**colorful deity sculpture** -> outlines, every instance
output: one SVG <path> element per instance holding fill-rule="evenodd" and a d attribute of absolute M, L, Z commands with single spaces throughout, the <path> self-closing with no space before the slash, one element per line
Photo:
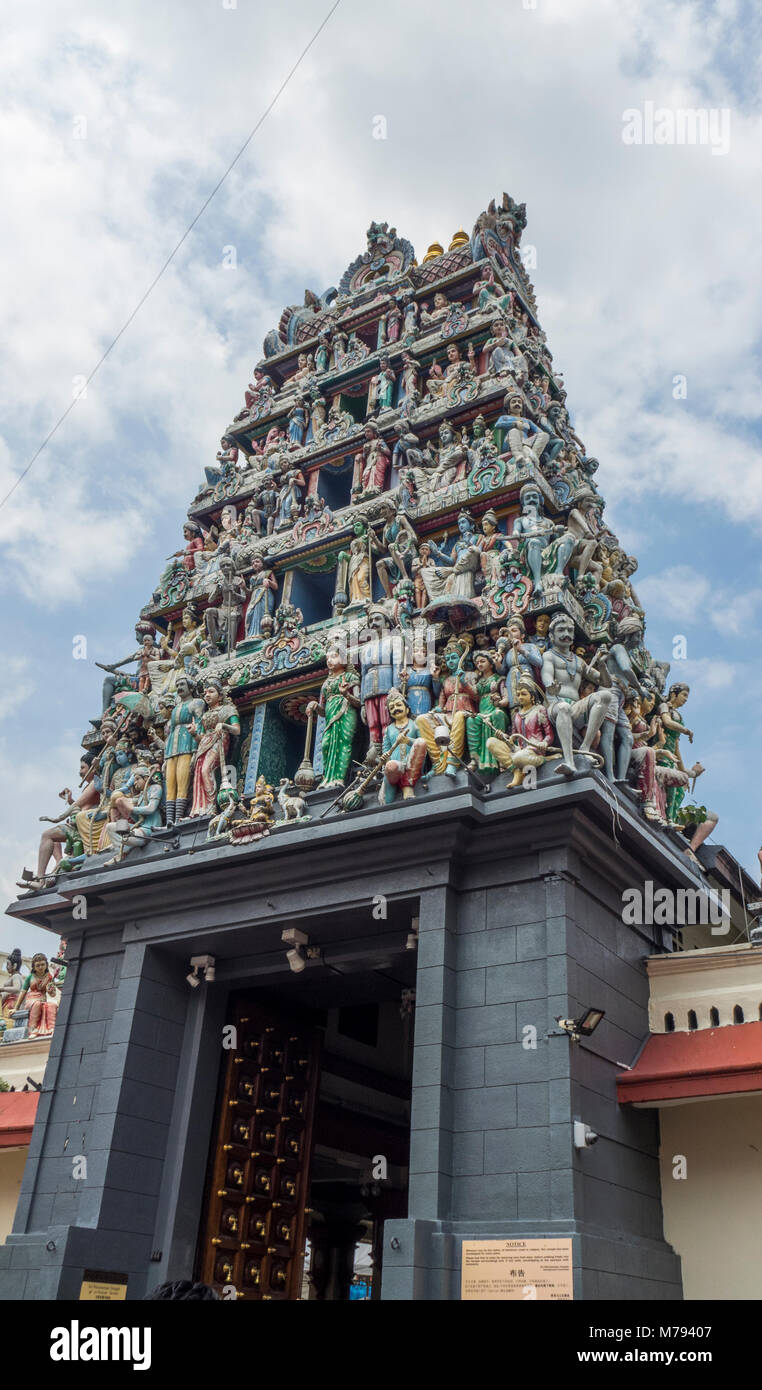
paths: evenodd
<path fill-rule="evenodd" d="M 204 682 L 203 697 L 206 707 L 203 712 L 195 711 L 192 731 L 198 742 L 193 757 L 193 795 L 190 813 L 191 817 L 209 814 L 214 810 L 217 793 L 216 772 L 220 772 L 221 780 L 225 775 L 225 760 L 228 755 L 231 739 L 240 733 L 240 720 L 235 706 L 229 699 L 223 683 L 215 678 Z"/>
<path fill-rule="evenodd" d="M 195 687 L 188 677 L 180 676 L 177 681 L 176 700 L 167 723 L 163 770 L 166 808 L 166 824 L 170 825 L 183 819 L 186 814 L 189 803 L 192 761 L 198 744 L 196 721 L 203 711 L 205 703 L 194 694 Z"/>
<path fill-rule="evenodd" d="M 274 603 L 274 596 L 277 591 L 277 579 L 261 554 L 256 554 L 252 562 L 252 573 L 250 579 L 250 588 L 251 594 L 246 612 L 245 625 L 245 634 L 247 639 L 266 636 L 272 631 Z"/>
<path fill-rule="evenodd" d="M 476 674 L 475 689 L 478 700 L 477 713 L 466 718 L 466 736 L 469 753 L 479 770 L 493 770 L 498 766 L 498 762 L 489 746 L 490 739 L 506 732 L 505 698 L 503 685 L 499 672 L 500 659 L 497 652 L 483 649 L 474 653 L 473 662 Z"/>
<path fill-rule="evenodd" d="M 562 748 L 562 758 L 555 770 L 563 775 L 572 776 L 577 772 L 573 749 L 573 733 L 584 729 L 584 735 L 579 750 L 579 754 L 590 754 L 594 740 L 613 701 L 612 691 L 604 688 L 591 691 L 583 697 L 579 696 L 582 677 L 597 684 L 600 679 L 592 664 L 585 661 L 571 648 L 574 638 L 574 622 L 568 615 L 561 611 L 552 620 L 549 627 L 550 646 L 543 655 L 542 678 L 548 697 L 548 712 Z"/>
<path fill-rule="evenodd" d="M 103 683 L 103 714 L 109 708 L 117 692 L 123 690 L 136 690 L 142 693 L 151 690 L 150 663 L 160 657 L 160 651 L 155 640 L 155 628 L 151 625 L 150 630 L 141 634 L 137 633 L 141 638 L 141 645 L 138 650 L 121 660 L 110 664 L 94 663 L 108 673 Z M 138 663 L 135 675 L 119 674 L 120 668 L 133 663 Z"/>
<path fill-rule="evenodd" d="M 42 953 L 36 953 L 32 959 L 30 972 L 24 979 L 21 992 L 16 1000 L 15 1013 L 25 1007 L 27 999 L 29 1000 L 28 1037 L 32 1039 L 52 1036 L 56 1020 L 58 1005 L 58 987 L 49 967 L 48 958 Z"/>
<path fill-rule="evenodd" d="M 380 436 L 377 426 L 370 421 L 364 428 L 365 442 L 357 460 L 360 468 L 360 495 L 374 495 L 384 489 L 391 460 L 391 454 L 388 446 Z"/>
<path fill-rule="evenodd" d="M 348 665 L 342 653 L 336 648 L 327 650 L 326 657 L 328 675 L 321 687 L 319 698 L 308 703 L 305 710 L 308 715 L 321 714 L 325 720 L 321 742 L 323 769 L 321 789 L 344 786 L 350 763 L 360 704 L 360 676 L 356 669 Z"/>
<path fill-rule="evenodd" d="M 545 516 L 541 491 L 534 483 L 526 483 L 520 491 L 521 514 L 513 521 L 512 536 L 518 540 L 518 553 L 520 558 L 524 558 L 536 593 L 542 594 L 545 576 L 549 574 L 563 575 L 575 546 L 575 540 L 564 528 L 558 526 Z"/>
<path fill-rule="evenodd" d="M 144 845 L 153 831 L 162 825 L 161 806 L 163 792 L 162 773 L 146 764 L 139 764 L 134 770 L 131 789 L 132 795 L 117 793 L 112 798 L 111 812 L 106 834 L 108 840 L 117 851 L 114 859 L 106 862 L 114 864 L 121 863 L 131 849 Z"/>
<path fill-rule="evenodd" d="M 426 744 L 434 771 L 454 777 L 463 762 L 463 754 L 466 742 L 467 719 L 478 714 L 479 698 L 476 673 L 467 667 L 473 643 L 469 633 L 460 638 L 451 638 L 444 649 L 439 697 L 435 706 L 415 721 Z"/>
<path fill-rule="evenodd" d="M 387 696 L 392 688 L 398 688 L 402 645 L 399 635 L 392 634 L 390 618 L 381 607 L 370 608 L 368 618 L 369 640 L 359 648 L 359 665 L 361 677 L 360 697 L 362 704 L 361 718 L 367 726 L 371 744 L 370 757 L 377 758 L 380 753 L 384 731 L 389 719 Z"/>
<path fill-rule="evenodd" d="M 379 793 L 380 804 L 387 805 L 395 801 L 400 790 L 403 800 L 414 797 L 416 784 L 420 778 L 427 752 L 426 742 L 420 735 L 406 700 L 399 689 L 392 688 L 387 697 L 388 722 L 382 741 L 383 780 Z"/>
<path fill-rule="evenodd" d="M 538 467 L 549 438 L 548 434 L 542 430 L 524 414 L 524 401 L 522 395 L 510 393 L 505 397 L 506 412 L 499 417 L 494 427 L 494 440 L 501 453 L 507 444 L 511 456 L 516 462 Z"/>
<path fill-rule="evenodd" d="M 529 769 L 538 769 L 547 760 L 553 741 L 553 729 L 538 687 L 529 676 L 521 676 L 517 683 L 515 711 L 513 715 L 511 734 L 495 734 L 487 740 L 487 749 L 502 771 L 512 771 L 511 787 L 521 786 Z"/>

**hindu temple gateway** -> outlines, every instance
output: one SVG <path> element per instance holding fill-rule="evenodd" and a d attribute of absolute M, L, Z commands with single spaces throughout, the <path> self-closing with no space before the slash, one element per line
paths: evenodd
<path fill-rule="evenodd" d="M 596 461 L 575 432 L 520 251 L 526 209 L 506 195 L 421 259 L 388 223 L 371 223 L 366 246 L 333 287 L 284 310 L 215 457 L 200 473 L 180 538 L 137 620 L 135 649 L 105 665 L 101 710 L 84 736 L 79 788 L 50 819 L 11 913 L 66 938 L 66 977 L 13 1232 L 0 1253 L 4 1297 L 75 1298 L 92 1271 L 105 1271 L 138 1299 L 163 1279 L 196 1277 L 241 1300 L 347 1299 L 358 1283 L 387 1299 L 476 1297 L 501 1251 L 520 1251 L 505 1278 L 537 1284 L 537 1297 L 681 1298 L 681 1260 L 664 1236 L 655 1102 L 631 1091 L 649 1025 L 646 959 L 714 945 L 711 922 L 622 913 L 623 895 L 644 887 L 694 894 L 723 885 L 723 861 L 706 841 L 718 818 L 692 799 L 702 765 L 687 754 L 686 687 L 648 650 L 633 558 L 607 524 Z M 745 951 L 737 876 L 720 947 Z"/>

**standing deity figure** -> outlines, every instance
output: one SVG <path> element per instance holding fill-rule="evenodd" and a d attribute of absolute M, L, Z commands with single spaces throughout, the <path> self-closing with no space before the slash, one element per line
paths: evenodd
<path fill-rule="evenodd" d="M 240 720 L 235 706 L 229 699 L 221 681 L 212 678 L 204 683 L 203 697 L 207 709 L 202 713 L 197 711 L 194 716 L 193 733 L 198 741 L 193 758 L 193 799 L 190 813 L 191 817 L 212 813 L 215 809 L 217 793 L 216 773 L 219 768 L 222 783 L 226 782 L 225 763 L 231 740 L 240 733 Z"/>
<path fill-rule="evenodd" d="M 473 670 L 465 669 L 472 646 L 472 638 L 468 635 L 450 639 L 444 650 L 441 686 L 436 706 L 428 713 L 418 717 L 417 726 L 426 743 L 434 772 L 454 777 L 462 760 L 466 739 L 467 719 L 478 712 L 477 677 Z"/>
<path fill-rule="evenodd" d="M 497 652 L 482 648 L 474 656 L 474 665 L 476 673 L 475 689 L 478 700 L 478 713 L 466 718 L 466 735 L 469 752 L 479 770 L 494 770 L 499 764 L 489 744 L 491 740 L 505 733 L 507 723 L 505 709 L 507 702 L 499 672 L 500 659 Z"/>
<path fill-rule="evenodd" d="M 349 768 L 360 703 L 359 674 L 355 668 L 348 665 L 342 651 L 330 647 L 325 655 L 328 675 L 321 688 L 318 700 L 310 701 L 306 707 L 307 716 L 318 713 L 326 718 L 321 741 L 323 775 L 320 785 L 322 789 L 344 786 Z"/>
<path fill-rule="evenodd" d="M 393 502 L 384 502 L 381 512 L 381 517 L 384 523 L 381 538 L 374 547 L 382 554 L 376 565 L 376 569 L 386 597 L 391 597 L 393 588 L 401 579 L 412 580 L 412 564 L 417 555 L 417 537 L 412 525 L 403 511 L 398 512 Z"/>
<path fill-rule="evenodd" d="M 492 336 L 485 345 L 485 351 L 488 355 L 488 375 L 493 376 L 510 375 L 517 381 L 522 381 L 526 378 L 528 370 L 525 357 L 511 342 L 508 336 L 508 328 L 504 319 L 500 318 L 494 321 Z"/>
<path fill-rule="evenodd" d="M 303 490 L 306 485 L 306 480 L 302 471 L 296 467 L 285 471 L 282 477 L 278 497 L 277 529 L 280 529 L 291 524 L 296 520 L 300 513 Z"/>
<path fill-rule="evenodd" d="M 144 845 L 154 829 L 161 827 L 162 773 L 157 769 L 152 769 L 146 764 L 139 764 L 134 770 L 131 789 L 136 795 L 117 794 L 112 798 L 111 817 L 106 834 L 108 841 L 118 851 L 109 864 L 119 864 L 132 848 Z"/>
<path fill-rule="evenodd" d="M 203 701 L 194 696 L 194 687 L 186 676 L 180 676 L 177 681 L 176 691 L 177 697 L 166 726 L 163 771 L 165 790 L 165 812 L 167 825 L 171 825 L 183 819 L 188 809 L 192 759 L 198 742 L 195 726 L 197 718 L 204 709 Z"/>
<path fill-rule="evenodd" d="M 643 804 L 642 809 L 646 818 L 661 823 L 666 822 L 666 809 L 663 788 L 657 779 L 656 748 L 648 744 L 652 733 L 652 725 L 643 716 L 643 702 L 641 696 L 633 694 L 626 700 L 625 711 L 629 720 L 633 736 L 633 746 L 631 756 L 631 769 L 635 776 L 635 784 Z"/>
<path fill-rule="evenodd" d="M 509 393 L 505 398 L 504 403 L 507 412 L 499 417 L 494 427 L 494 440 L 500 452 L 504 451 L 506 440 L 511 457 L 517 462 L 539 467 L 540 460 L 550 437 L 523 414 L 524 406 L 523 396 L 516 393 Z"/>
<path fill-rule="evenodd" d="M 298 395 L 288 417 L 288 438 L 291 445 L 299 447 L 303 446 L 309 421 L 309 413 L 306 400 L 303 396 Z"/>
<path fill-rule="evenodd" d="M 358 603 L 366 604 L 371 601 L 370 562 L 368 543 L 364 536 L 358 535 L 351 541 L 347 559 L 347 587 L 349 604 Z M 345 554 L 340 552 L 339 559 Z"/>
<path fill-rule="evenodd" d="M 539 488 L 533 483 L 526 483 L 520 490 L 521 513 L 513 522 L 512 535 L 519 540 L 519 556 L 525 560 L 531 576 L 536 594 L 541 595 L 543 591 L 543 576 L 549 574 L 563 574 L 575 547 L 575 539 L 564 527 L 556 525 L 544 512 L 542 495 Z"/>
<path fill-rule="evenodd" d="M 592 663 L 588 663 L 572 650 L 574 635 L 574 621 L 564 613 L 557 613 L 549 625 L 550 646 L 543 656 L 542 679 L 549 699 L 548 712 L 557 733 L 563 756 L 555 771 L 567 776 L 574 776 L 578 770 L 574 762 L 573 741 L 574 732 L 584 729 L 584 736 L 578 752 L 582 754 L 590 754 L 593 742 L 612 704 L 612 692 L 608 689 L 597 689 L 580 699 L 580 687 L 583 676 L 596 686 L 601 678 Z M 606 657 L 606 648 L 600 647 L 599 656 Z"/>
<path fill-rule="evenodd" d="M 207 636 L 215 652 L 231 654 L 235 649 L 240 621 L 247 596 L 246 582 L 235 572 L 235 564 L 232 556 L 223 556 L 220 562 L 219 578 L 216 586 L 210 595 L 210 606 L 204 611 L 204 623 Z"/>
<path fill-rule="evenodd" d="M 428 541 L 428 553 L 435 563 L 424 564 L 420 571 L 429 600 L 433 602 L 443 598 L 464 598 L 473 599 L 475 595 L 475 577 L 480 567 L 480 553 L 475 523 L 469 512 L 463 511 L 458 518 L 458 537 L 453 543 L 450 554 L 443 548 L 447 538 L 446 532 L 441 546 L 432 540 Z"/>
<path fill-rule="evenodd" d="M 23 981 L 22 988 L 16 1002 L 15 1011 L 22 1009 L 29 995 L 28 1035 L 29 1039 L 52 1036 L 56 1019 L 58 1004 L 58 987 L 49 967 L 48 958 L 42 953 L 36 953 L 32 959 L 30 972 Z"/>
<path fill-rule="evenodd" d="M 415 793 L 415 786 L 420 777 L 427 751 L 426 742 L 420 735 L 406 700 L 399 690 L 392 688 L 387 697 L 388 723 L 383 736 L 381 755 L 384 759 L 383 778 L 378 799 L 383 806 L 395 801 L 399 789 L 404 799 L 411 799 Z"/>
<path fill-rule="evenodd" d="M 404 296 L 403 319 L 402 331 L 404 343 L 409 346 L 413 343 L 419 332 L 419 306 L 412 291 L 407 291 Z"/>
<path fill-rule="evenodd" d="M 277 579 L 261 554 L 255 554 L 252 563 L 252 573 L 249 581 L 251 593 L 245 620 L 245 635 L 247 639 L 268 635 L 272 629 L 274 602 L 274 596 L 277 591 Z"/>
<path fill-rule="evenodd" d="M 394 396 L 396 381 L 395 373 L 391 367 L 389 355 L 383 354 L 380 359 L 380 366 L 379 371 L 371 380 L 368 397 L 367 415 L 378 414 L 391 408 L 394 402 Z"/>
<path fill-rule="evenodd" d="M 318 347 L 315 354 L 315 369 L 317 373 L 325 372 L 329 367 L 331 347 L 330 336 L 326 332 L 319 334 L 318 343 Z"/>
<path fill-rule="evenodd" d="M 420 637 L 414 635 L 413 642 L 412 661 L 410 667 L 406 667 L 400 671 L 401 686 L 411 714 L 414 719 L 430 712 L 439 692 L 438 668 L 435 656 L 429 657 L 424 640 Z"/>
<path fill-rule="evenodd" d="M 160 651 L 155 642 L 155 631 L 152 626 L 151 631 L 143 634 L 140 648 L 123 659 L 114 663 L 108 664 L 98 662 L 94 663 L 108 673 L 103 683 L 102 696 L 102 713 L 106 712 L 113 700 L 116 691 L 129 690 L 145 693 L 151 690 L 151 680 L 149 672 L 149 663 L 159 658 Z M 134 675 L 118 674 L 120 668 L 131 663 L 138 663 L 138 669 Z M 136 635 L 140 636 L 139 630 Z"/>
<path fill-rule="evenodd" d="M 482 515 L 481 528 L 482 533 L 477 542 L 481 557 L 480 562 L 485 587 L 498 582 L 500 577 L 500 551 L 508 543 L 507 538 L 499 529 L 499 522 L 494 509 L 490 509 Z"/>
<path fill-rule="evenodd" d="M 667 786 L 665 810 L 668 822 L 675 823 L 691 778 L 696 778 L 704 769 L 699 762 L 687 770 L 684 764 L 680 747 L 680 739 L 683 735 L 693 742 L 693 732 L 685 724 L 680 711 L 686 702 L 691 689 L 686 683 L 675 683 L 668 688 L 667 699 L 659 706 L 657 739 L 659 746 L 657 750 L 657 778 L 661 767 L 666 769 L 661 781 Z"/>
<path fill-rule="evenodd" d="M 618 635 L 624 637 L 624 641 L 618 641 L 613 644 L 601 664 L 602 681 L 610 687 L 612 700 L 601 730 L 600 751 L 603 756 L 605 772 L 610 781 L 625 783 L 633 750 L 634 738 L 630 719 L 626 711 L 626 704 L 632 690 L 642 699 L 644 693 L 631 662 L 629 648 L 643 636 L 643 628 L 638 620 L 637 625 L 622 633 L 620 624 Z"/>
<path fill-rule="evenodd" d="M 359 648 L 359 665 L 361 676 L 360 698 L 362 703 L 361 718 L 367 726 L 370 737 L 369 759 L 377 759 L 380 753 L 384 732 L 389 720 L 386 698 L 393 686 L 398 687 L 402 640 L 400 635 L 392 633 L 390 620 L 383 609 L 376 607 L 369 610 L 368 623 L 370 639 Z"/>
<path fill-rule="evenodd" d="M 361 469 L 359 492 L 364 495 L 373 495 L 384 490 L 391 459 L 390 449 L 380 435 L 377 426 L 369 421 L 364 428 L 365 442 L 358 457 L 358 462 Z"/>
<path fill-rule="evenodd" d="M 417 403 L 419 398 L 419 368 L 416 359 L 408 352 L 404 352 L 402 359 L 403 365 L 400 380 L 398 399 L 398 404 L 405 415 L 409 415 L 410 412 Z"/>
<path fill-rule="evenodd" d="M 512 722 L 512 732 L 503 738 L 497 736 L 487 740 L 487 749 L 494 758 L 501 770 L 514 772 L 510 786 L 515 787 L 523 783 L 527 768 L 540 768 L 546 760 L 553 741 L 553 731 L 546 707 L 542 702 L 539 688 L 531 678 L 522 675 L 517 684 L 517 702 Z"/>

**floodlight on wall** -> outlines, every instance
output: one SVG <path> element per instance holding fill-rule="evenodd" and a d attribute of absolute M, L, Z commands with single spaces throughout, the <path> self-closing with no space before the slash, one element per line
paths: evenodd
<path fill-rule="evenodd" d="M 588 1008 L 581 1016 L 575 1019 L 565 1019 L 560 1016 L 556 1016 L 556 1021 L 559 1026 L 559 1031 L 548 1034 L 548 1036 L 567 1036 L 572 1041 L 577 1042 L 582 1037 L 589 1037 L 597 1028 L 605 1015 L 605 1011 L 594 1008 Z"/>
<path fill-rule="evenodd" d="M 199 971 L 203 971 L 205 983 L 214 983 L 215 975 L 215 959 L 209 955 L 193 956 L 190 961 L 191 971 L 186 977 L 188 984 L 193 988 L 197 987 L 201 982 Z"/>
<path fill-rule="evenodd" d="M 309 960 L 320 960 L 322 956 L 321 947 L 309 945 L 309 936 L 299 928 L 284 928 L 281 934 L 281 939 L 289 948 L 286 953 L 286 958 L 292 972 L 297 973 L 303 972 Z"/>
<path fill-rule="evenodd" d="M 405 950 L 416 950 L 418 946 L 419 934 L 419 917 L 414 917 L 411 922 L 411 926 L 406 939 Z"/>

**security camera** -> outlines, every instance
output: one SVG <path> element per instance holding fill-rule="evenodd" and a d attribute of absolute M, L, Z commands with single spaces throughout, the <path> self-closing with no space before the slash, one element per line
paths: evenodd
<path fill-rule="evenodd" d="M 575 1148 L 580 1149 L 593 1146 L 598 1141 L 599 1135 L 588 1125 L 580 1120 L 575 1120 L 573 1135 Z"/>

